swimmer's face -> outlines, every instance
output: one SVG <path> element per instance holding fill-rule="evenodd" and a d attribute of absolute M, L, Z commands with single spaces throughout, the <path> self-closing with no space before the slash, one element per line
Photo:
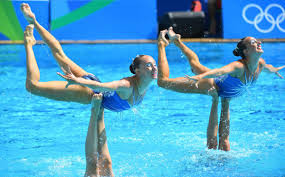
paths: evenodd
<path fill-rule="evenodd" d="M 247 37 L 244 42 L 245 42 L 246 47 L 245 51 L 245 55 L 248 56 L 250 56 L 256 54 L 262 54 L 263 52 L 261 45 L 261 41 L 259 41 L 256 39 L 252 37 Z"/>
<path fill-rule="evenodd" d="M 157 79 L 157 68 L 155 60 L 150 56 L 146 55 L 144 55 L 141 59 L 140 64 L 138 70 L 141 76 L 153 79 Z"/>

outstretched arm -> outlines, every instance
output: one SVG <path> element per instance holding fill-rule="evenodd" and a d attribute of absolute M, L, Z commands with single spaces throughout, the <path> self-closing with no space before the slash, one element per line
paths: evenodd
<path fill-rule="evenodd" d="M 260 64 L 261 64 L 264 71 L 268 73 L 274 73 L 281 78 L 284 79 L 284 77 L 279 73 L 277 72 L 279 71 L 284 68 L 285 68 L 285 65 L 284 65 L 280 67 L 274 67 L 274 66 L 270 64 L 265 64 L 267 63 L 263 60 L 265 59 L 260 59 Z"/>
<path fill-rule="evenodd" d="M 81 77 L 77 77 L 73 75 L 73 74 L 68 67 L 68 71 L 64 71 L 67 73 L 64 75 L 60 74 L 62 73 L 56 73 L 68 81 L 68 84 L 65 86 L 67 87 L 72 84 L 85 86 L 100 92 L 109 91 L 126 91 L 131 88 L 131 84 L 129 80 L 125 79 L 104 83 L 92 80 L 88 80 Z"/>
<path fill-rule="evenodd" d="M 213 69 L 207 72 L 197 75 L 191 77 L 187 76 L 190 80 L 199 81 L 200 79 L 209 78 L 213 78 L 228 74 L 232 74 L 239 75 L 241 72 L 243 67 L 241 63 L 237 61 L 235 61 L 223 67 L 215 69 Z"/>

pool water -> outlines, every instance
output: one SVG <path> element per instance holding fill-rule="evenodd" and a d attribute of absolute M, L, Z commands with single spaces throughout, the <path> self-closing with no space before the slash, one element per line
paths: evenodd
<path fill-rule="evenodd" d="M 155 82 L 151 86 L 142 104 L 134 109 L 118 113 L 105 111 L 105 121 L 109 148 L 113 164 L 113 169 L 115 176 L 124 177 L 176 177 L 202 176 L 285 176 L 285 81 L 272 74 L 262 73 L 256 85 L 248 90 L 247 94 L 231 101 L 230 109 L 231 113 L 231 125 L 230 132 L 231 152 L 226 152 L 206 149 L 206 132 L 212 99 L 208 96 L 193 94 L 184 94 L 168 91 L 158 87 Z M 25 90 L 25 54 L 23 45 L 0 45 L 0 80 L 1 84 L 0 93 L 0 176 L 83 176 L 85 171 L 85 163 L 84 146 L 90 115 L 90 105 L 82 105 L 75 103 L 58 102 L 32 95 Z M 128 68 L 133 58 L 138 54 L 148 54 L 157 59 L 157 48 L 155 44 L 106 44 L 86 45 L 75 44 L 63 46 L 65 53 L 86 70 L 97 75 L 103 81 L 110 81 L 131 75 Z M 220 67 L 237 59 L 232 55 L 232 51 L 235 47 L 235 43 L 187 43 L 191 48 L 198 53 L 201 63 L 211 68 Z M 41 81 L 63 80 L 55 73 L 59 70 L 46 45 L 38 45 L 34 47 L 41 74 Z M 169 61 L 171 77 L 183 76 L 187 74 L 192 75 L 187 60 L 175 46 L 171 45 L 166 48 Z M 276 66 L 285 65 L 284 53 L 285 49 L 285 43 L 266 43 L 262 45 L 265 52 L 263 56 L 266 61 Z M 285 76 L 285 70 L 279 72 Z"/>

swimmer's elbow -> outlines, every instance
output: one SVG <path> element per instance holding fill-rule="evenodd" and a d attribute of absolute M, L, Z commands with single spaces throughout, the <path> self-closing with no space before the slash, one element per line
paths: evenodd
<path fill-rule="evenodd" d="M 32 91 L 32 89 L 29 84 L 26 83 L 26 90 L 31 93 Z"/>
<path fill-rule="evenodd" d="M 157 84 L 159 87 L 166 88 L 167 86 L 167 82 L 168 84 L 167 79 L 164 79 L 160 78 L 158 79 L 157 80 Z"/>
<path fill-rule="evenodd" d="M 34 81 L 30 80 L 26 80 L 26 90 L 31 93 L 34 93 L 36 89 L 36 83 Z"/>

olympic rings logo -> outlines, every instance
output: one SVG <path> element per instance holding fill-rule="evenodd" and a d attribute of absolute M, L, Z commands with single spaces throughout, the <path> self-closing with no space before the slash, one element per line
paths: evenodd
<path fill-rule="evenodd" d="M 280 25 L 285 19 L 285 11 L 283 7 L 281 5 L 277 4 L 272 4 L 268 5 L 264 11 L 263 10 L 259 5 L 255 4 L 252 3 L 247 5 L 243 8 L 242 15 L 243 19 L 248 23 L 254 25 L 254 26 L 259 32 L 264 33 L 268 33 L 272 31 L 275 27 L 276 26 L 281 31 L 285 33 L 285 29 L 280 26 Z M 249 8 L 254 8 L 258 9 L 260 13 L 256 15 L 254 19 L 253 20 L 249 20 L 246 16 L 246 13 Z M 278 8 L 283 12 L 279 14 L 276 19 L 270 14 L 268 12 L 271 8 L 275 8 L 273 7 Z M 272 25 L 267 29 L 261 29 L 258 25 L 264 18 Z"/>

